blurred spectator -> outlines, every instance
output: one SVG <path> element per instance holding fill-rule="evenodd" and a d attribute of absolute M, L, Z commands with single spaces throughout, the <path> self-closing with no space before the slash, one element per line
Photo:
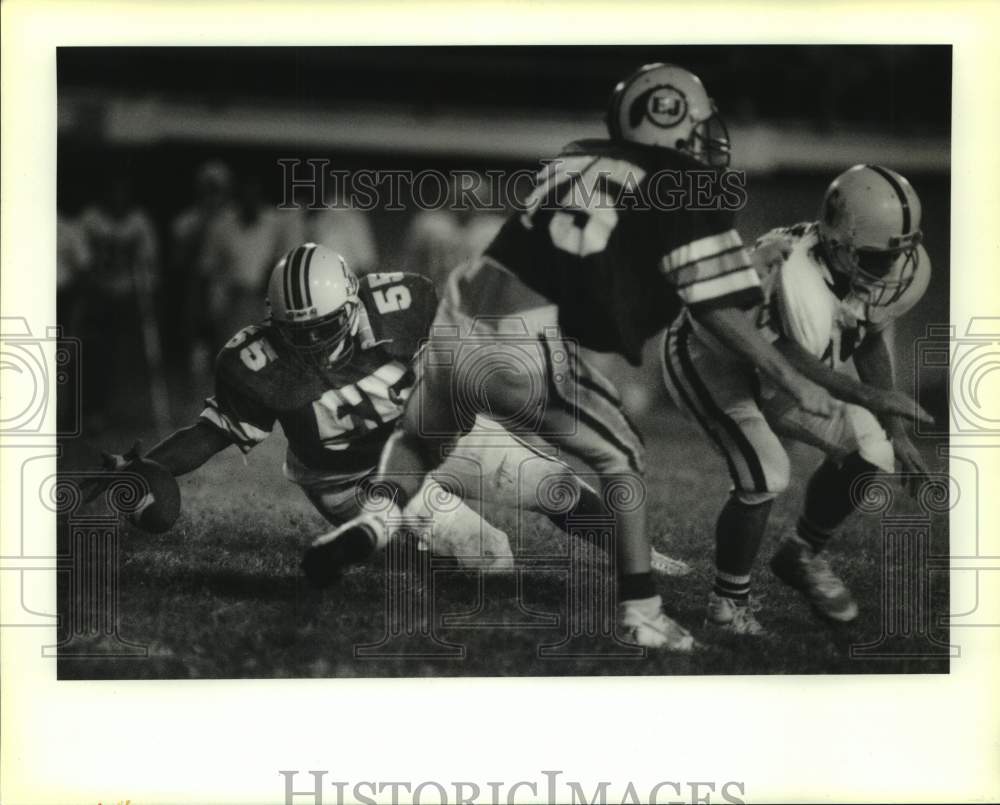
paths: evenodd
<path fill-rule="evenodd" d="M 201 271 L 205 256 L 208 233 L 215 222 L 228 207 L 231 193 L 231 173 L 226 165 L 217 161 L 204 163 L 197 171 L 195 182 L 195 202 L 175 218 L 171 227 L 170 270 L 165 278 L 165 323 L 171 348 L 168 355 L 177 368 L 203 373 L 208 367 L 211 349 L 215 346 L 208 305 L 209 291 L 205 276 Z"/>
<path fill-rule="evenodd" d="M 403 270 L 429 277 L 440 292 L 448 275 L 454 267 L 460 264 L 464 258 L 461 227 L 454 212 L 448 209 L 424 209 L 417 212 L 412 219 L 404 239 L 403 248 Z"/>
<path fill-rule="evenodd" d="M 85 309 L 85 288 L 90 265 L 90 251 L 82 229 L 77 221 L 65 215 L 62 210 L 57 210 L 57 320 L 63 329 L 63 335 L 71 337 L 79 337 Z M 75 417 L 77 400 L 73 395 L 60 392 L 57 396 L 57 420 L 60 432 L 71 432 L 75 427 Z M 72 365 L 64 368 L 79 378 L 80 364 L 75 359 Z"/>
<path fill-rule="evenodd" d="M 160 343 L 153 298 L 156 290 L 158 250 L 154 227 L 148 215 L 134 202 L 131 181 L 123 176 L 112 177 L 103 200 L 84 209 L 80 219 L 80 226 L 91 260 L 91 270 L 87 272 L 86 309 L 84 315 L 83 378 L 85 407 L 91 416 L 104 417 L 112 389 L 119 397 L 136 391 L 136 366 L 145 366 L 147 372 L 139 372 L 138 379 L 153 377 L 159 372 Z"/>
<path fill-rule="evenodd" d="M 85 284 L 90 265 L 90 251 L 85 234 L 79 222 L 57 211 L 57 313 L 59 321 L 68 335 L 76 335 L 80 324 L 79 317 L 82 312 L 82 288 Z"/>
<path fill-rule="evenodd" d="M 489 184 L 485 177 L 480 177 L 474 188 L 461 191 L 452 185 L 445 204 L 439 208 L 423 209 L 417 212 L 411 222 L 404 241 L 404 270 L 422 274 L 432 280 L 440 293 L 447 277 L 456 266 L 481 254 L 505 221 L 505 215 L 491 207 Z"/>
<path fill-rule="evenodd" d="M 506 220 L 506 216 L 500 213 L 483 211 L 470 213 L 466 220 L 463 230 L 463 245 L 469 259 L 479 257 L 493 239 Z"/>
<path fill-rule="evenodd" d="M 372 230 L 365 213 L 345 205 L 338 206 L 338 199 L 331 192 L 325 200 L 326 208 L 306 208 L 302 211 L 304 239 L 327 247 L 341 255 L 356 274 L 363 275 L 375 269 L 377 265 L 377 253 Z"/>
<path fill-rule="evenodd" d="M 279 211 L 265 202 L 260 182 L 256 177 L 250 177 L 240 182 L 234 205 L 223 210 L 209 228 L 201 268 L 208 290 L 212 351 L 216 351 L 238 330 L 263 318 L 265 314 L 264 298 L 267 279 L 272 268 L 281 255 L 304 240 L 301 215 L 296 211 Z"/>

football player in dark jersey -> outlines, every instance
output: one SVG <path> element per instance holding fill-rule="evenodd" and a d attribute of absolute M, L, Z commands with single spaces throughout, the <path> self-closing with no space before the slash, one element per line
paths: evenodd
<path fill-rule="evenodd" d="M 269 435 L 278 421 L 288 441 L 284 475 L 299 486 L 320 513 L 332 524 L 341 524 L 362 511 L 359 482 L 374 473 L 382 450 L 414 384 L 413 360 L 433 320 L 437 299 L 430 280 L 415 274 L 376 273 L 357 278 L 338 253 L 309 242 L 288 252 L 274 268 L 267 289 L 268 318 L 241 330 L 223 348 L 217 358 L 215 391 L 196 423 L 169 436 L 145 455 L 178 476 L 195 470 L 215 454 L 234 444 L 245 454 Z M 460 559 L 471 554 L 467 544 L 474 539 L 477 558 L 484 549 L 498 568 L 510 565 L 511 553 L 506 534 L 485 521 L 457 495 L 474 499 L 477 485 L 461 483 L 468 474 L 457 460 L 447 471 L 427 480 L 421 495 L 420 515 L 434 520 L 432 551 Z M 532 469 L 516 481 L 534 487 L 554 484 L 592 502 L 596 495 L 563 464 L 483 419 L 474 446 L 457 451 L 461 459 L 476 466 L 476 478 L 488 473 L 493 481 L 484 497 L 510 494 L 511 500 L 520 499 L 503 467 L 511 462 Z M 109 456 L 108 469 L 125 469 L 133 456 Z M 484 441 L 495 449 L 482 451 Z"/>
<path fill-rule="evenodd" d="M 621 354 L 637 365 L 644 342 L 669 324 L 683 304 L 712 332 L 768 375 L 807 411 L 829 416 L 835 404 L 827 392 L 804 377 L 755 332 L 747 312 L 762 298 L 758 279 L 729 212 L 704 203 L 675 203 L 662 185 L 687 187 L 696 173 L 711 179 L 730 159 L 727 133 L 699 78 L 679 67 L 652 63 L 615 87 L 608 112 L 609 139 L 572 142 L 543 172 L 526 211 L 512 215 L 479 260 L 453 271 L 427 346 L 418 363 L 419 378 L 398 429 L 387 444 L 378 479 L 393 490 L 393 507 L 367 513 L 313 543 L 303 561 L 308 574 L 363 559 L 386 540 L 387 515 L 406 517 L 424 475 L 438 465 L 449 442 L 470 429 L 477 412 L 486 411 L 509 431 L 536 433 L 598 471 L 606 497 L 620 500 L 614 512 L 618 579 L 618 627 L 623 639 L 639 645 L 687 652 L 695 645 L 690 633 L 665 615 L 651 575 L 645 521 L 642 442 L 625 413 L 615 387 L 580 357 L 578 346 Z"/>

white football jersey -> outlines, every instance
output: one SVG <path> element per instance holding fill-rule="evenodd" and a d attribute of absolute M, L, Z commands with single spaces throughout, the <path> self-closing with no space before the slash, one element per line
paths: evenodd
<path fill-rule="evenodd" d="M 816 223 L 808 223 L 773 230 L 758 240 L 754 248 L 754 261 L 761 278 L 765 301 L 758 311 L 756 321 L 763 334 L 773 341 L 782 336 L 795 341 L 816 357 L 837 369 L 848 360 L 868 333 L 879 332 L 908 311 L 922 298 L 928 286 L 931 270 L 930 260 L 922 245 L 918 247 L 914 280 L 898 300 L 887 306 L 872 306 L 850 289 L 845 277 L 832 273 L 821 257 Z"/>

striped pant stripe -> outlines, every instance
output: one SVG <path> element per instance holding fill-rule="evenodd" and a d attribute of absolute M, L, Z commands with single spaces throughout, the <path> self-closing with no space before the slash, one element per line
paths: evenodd
<path fill-rule="evenodd" d="M 691 356 L 689 342 L 691 331 L 690 321 L 686 318 L 678 329 L 671 328 L 665 340 L 664 361 L 670 381 L 687 407 L 724 456 L 737 491 L 766 493 L 768 486 L 763 466 L 753 446 L 736 421 L 726 414 L 714 400 L 710 391 L 698 373 Z"/>
<path fill-rule="evenodd" d="M 562 393 L 554 379 L 554 372 L 551 351 L 551 346 L 545 338 L 540 336 L 539 341 L 543 348 L 546 364 L 546 372 L 550 393 L 550 400 L 574 417 L 582 425 L 587 427 L 626 457 L 629 467 L 635 472 L 642 472 L 642 464 L 639 448 L 629 444 L 615 432 L 615 424 L 624 424 L 628 433 L 638 436 L 631 423 L 627 421 L 619 403 L 608 396 L 606 391 L 602 390 L 600 396 L 607 399 L 617 417 L 618 423 L 609 423 L 601 416 L 601 412 L 585 410 L 581 404 L 582 400 L 569 400 Z M 575 376 L 574 381 L 579 385 L 583 385 L 581 376 Z M 589 387 L 593 390 L 593 384 Z"/>

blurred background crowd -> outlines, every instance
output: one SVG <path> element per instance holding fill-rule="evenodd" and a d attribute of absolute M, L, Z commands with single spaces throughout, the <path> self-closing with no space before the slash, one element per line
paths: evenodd
<path fill-rule="evenodd" d="M 502 222 L 504 210 L 406 209 L 281 209 L 286 177 L 278 160 L 322 158 L 337 170 L 532 170 L 570 140 L 603 134 L 603 106 L 615 82 L 646 61 L 674 61 L 700 74 L 732 131 L 735 169 L 747 170 L 749 202 L 737 223 L 748 242 L 771 227 L 813 218 L 827 182 L 856 162 L 881 162 L 907 175 L 923 199 L 925 241 L 936 271 L 928 299 L 897 336 L 900 371 L 912 371 L 912 343 L 928 322 L 947 323 L 951 52 L 946 46 L 665 47 L 289 48 L 64 48 L 59 51 L 58 235 L 58 315 L 64 333 L 83 341 L 83 412 L 91 431 L 127 421 L 166 427 L 188 420 L 211 389 L 211 360 L 229 336 L 264 316 L 263 289 L 270 269 L 285 250 L 308 239 L 341 252 L 355 272 L 410 270 L 440 282 L 451 268 L 481 250 Z M 661 394 L 654 354 L 639 374 L 609 362 L 633 406 L 641 410 Z"/>

